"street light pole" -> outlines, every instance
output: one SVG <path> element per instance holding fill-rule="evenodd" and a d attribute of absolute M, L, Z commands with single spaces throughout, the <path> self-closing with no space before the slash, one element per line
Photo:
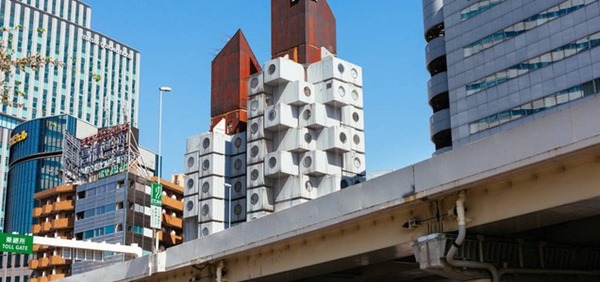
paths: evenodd
<path fill-rule="evenodd" d="M 227 189 L 228 187 L 228 204 L 229 206 L 228 211 L 229 209 L 228 218 L 228 227 L 226 228 L 231 228 L 231 215 L 233 211 L 231 204 L 232 202 L 232 185 L 228 183 L 224 183 L 224 185 Z"/>
<path fill-rule="evenodd" d="M 158 160 L 157 177 L 157 181 L 159 185 L 161 184 L 162 160 L 161 150 L 162 128 L 162 97 L 164 93 L 167 93 L 172 91 L 171 87 L 163 86 L 159 88 L 159 114 L 158 137 Z M 158 230 L 155 230 L 155 253 L 158 253 L 159 245 Z"/>

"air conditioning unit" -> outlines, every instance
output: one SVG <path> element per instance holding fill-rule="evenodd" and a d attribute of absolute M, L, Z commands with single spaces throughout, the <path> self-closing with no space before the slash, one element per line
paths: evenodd
<path fill-rule="evenodd" d="M 265 177 L 264 170 L 264 164 L 262 163 L 258 163 L 247 167 L 247 189 L 250 189 L 255 187 L 259 187 L 263 186 L 272 187 L 272 181 L 269 179 Z"/>
<path fill-rule="evenodd" d="M 251 119 L 257 117 L 264 116 L 265 110 L 268 106 L 273 105 L 273 103 L 271 95 L 265 94 L 258 94 L 248 98 L 248 102 L 247 109 L 248 118 Z"/>
<path fill-rule="evenodd" d="M 199 190 L 199 182 L 200 182 L 198 173 L 192 173 L 194 174 L 185 175 L 184 178 L 184 196 L 188 196 L 197 195 Z"/>
<path fill-rule="evenodd" d="M 247 213 L 246 208 L 246 200 L 245 198 L 237 200 L 231 201 L 231 209 L 228 207 L 225 212 L 226 212 L 226 221 L 230 220 L 229 219 L 229 212 L 231 212 L 231 222 L 234 223 L 241 222 L 245 222 Z"/>
<path fill-rule="evenodd" d="M 274 151 L 288 151 L 296 153 L 302 153 L 308 151 L 314 150 L 318 147 L 316 145 L 318 136 L 315 130 L 310 129 L 306 128 L 291 128 L 286 131 L 274 135 L 274 142 L 273 140 L 274 147 Z"/>
<path fill-rule="evenodd" d="M 206 222 L 215 221 L 223 222 L 226 220 L 225 215 L 225 200 L 221 199 L 210 199 L 206 200 L 200 201 L 198 213 L 199 213 L 199 221 L 202 223 Z"/>
<path fill-rule="evenodd" d="M 353 106 L 344 106 L 341 111 L 341 124 L 359 130 L 364 131 L 364 111 Z"/>
<path fill-rule="evenodd" d="M 225 155 L 216 154 L 212 153 L 212 154 L 205 155 L 199 158 L 199 169 L 201 178 L 211 176 L 225 176 Z"/>
<path fill-rule="evenodd" d="M 273 189 L 268 187 L 259 187 L 253 188 L 248 190 L 247 195 L 246 202 L 247 212 L 250 213 L 260 211 L 273 211 L 274 198 L 273 197 Z"/>
<path fill-rule="evenodd" d="M 241 133 L 238 133 L 231 136 L 231 140 L 228 144 L 227 154 L 232 155 L 237 155 L 242 154 L 246 152 L 247 139 L 245 131 Z"/>
<path fill-rule="evenodd" d="M 361 153 L 365 153 L 365 136 L 364 132 L 359 130 L 353 129 L 351 129 L 352 141 L 352 151 L 358 152 Z"/>
<path fill-rule="evenodd" d="M 292 176 L 285 179 L 281 179 L 274 184 L 274 198 L 276 205 L 277 203 L 296 199 L 314 199 L 317 197 L 318 193 L 317 189 L 318 185 L 317 179 L 304 175 L 300 176 Z"/>
<path fill-rule="evenodd" d="M 199 168 L 198 164 L 199 156 L 198 152 L 196 151 L 197 152 L 188 153 L 184 155 L 184 162 L 185 174 L 190 174 L 198 172 Z"/>
<path fill-rule="evenodd" d="M 184 218 L 187 218 L 194 217 L 198 216 L 198 206 L 199 204 L 198 195 L 191 195 L 193 196 L 184 197 L 183 201 L 184 207 L 183 206 L 184 212 Z"/>
<path fill-rule="evenodd" d="M 259 140 L 263 139 L 272 140 L 272 133 L 267 131 L 265 131 L 265 128 L 264 117 L 258 117 L 252 119 L 248 121 L 247 130 L 247 138 L 248 142 Z"/>
<path fill-rule="evenodd" d="M 299 114 L 298 121 L 299 127 L 305 127 L 313 129 L 318 129 L 333 126 L 341 124 L 336 118 L 340 115 L 336 108 L 322 104 L 316 103 L 314 104 L 310 104 L 299 108 Z"/>
<path fill-rule="evenodd" d="M 285 200 L 287 201 L 277 202 L 274 204 L 274 208 L 276 212 L 277 212 L 296 206 L 307 202 L 311 200 L 307 199 L 299 198 L 300 199 Z"/>
<path fill-rule="evenodd" d="M 331 174 L 333 170 L 329 162 L 328 155 L 326 152 L 317 150 L 315 151 L 311 151 L 304 153 L 300 159 L 299 165 L 300 169 L 300 175 L 306 175 L 313 176 L 317 177 Z"/>
<path fill-rule="evenodd" d="M 248 164 L 253 164 L 260 163 L 264 162 L 265 157 L 268 153 L 273 151 L 272 141 L 264 139 L 253 141 L 248 144 L 247 161 Z"/>
<path fill-rule="evenodd" d="M 203 223 L 198 225 L 198 236 L 201 237 L 205 237 L 218 232 L 225 230 L 225 223 L 223 222 L 206 222 L 208 223 Z"/>
<path fill-rule="evenodd" d="M 316 83 L 332 79 L 335 79 L 346 82 L 362 87 L 362 68 L 333 56 L 325 57 L 320 61 L 309 65 L 307 71 L 307 81 L 310 83 Z"/>
<path fill-rule="evenodd" d="M 362 153 L 354 152 L 344 153 L 344 158 L 343 171 L 344 171 L 357 174 L 364 175 L 366 174 L 366 168 L 365 155 Z"/>
<path fill-rule="evenodd" d="M 303 66 L 291 60 L 280 57 L 267 62 L 264 66 L 263 71 L 264 84 L 274 87 L 287 83 L 300 80 L 304 80 L 305 76 L 305 71 Z"/>
<path fill-rule="evenodd" d="M 316 102 L 329 105 L 338 108 L 349 105 L 350 103 L 351 88 L 349 84 L 338 80 L 330 80 L 322 82 L 315 84 L 316 98 Z"/>
<path fill-rule="evenodd" d="M 298 120 L 294 114 L 294 109 L 292 106 L 285 104 L 275 104 L 275 105 L 267 107 L 264 118 L 264 126 L 266 130 L 271 131 L 280 131 L 284 130 L 288 128 L 294 128 L 298 127 Z"/>
<path fill-rule="evenodd" d="M 222 133 L 213 132 L 209 132 L 201 135 L 201 141 L 199 151 L 201 156 L 213 153 L 219 154 L 223 155 L 226 154 L 226 144 L 230 141 L 230 137 Z"/>
<path fill-rule="evenodd" d="M 259 211 L 257 212 L 247 213 L 246 221 L 248 222 L 264 217 L 273 213 L 272 211 Z"/>
<path fill-rule="evenodd" d="M 200 200 L 204 200 L 216 198 L 219 199 L 224 199 L 226 194 L 225 193 L 226 188 L 225 187 L 225 178 L 221 176 L 208 176 L 210 177 L 201 178 L 199 186 L 200 196 Z"/>
<path fill-rule="evenodd" d="M 247 188 L 247 179 L 245 175 L 239 177 L 226 179 L 226 183 L 230 184 L 231 186 L 231 198 L 234 200 L 247 197 L 246 196 L 247 192 L 246 186 Z M 229 191 L 226 187 L 225 191 L 225 198 L 228 199 L 229 197 Z"/>
<path fill-rule="evenodd" d="M 197 136 L 193 136 L 186 139 L 186 153 L 194 152 L 199 150 L 201 141 L 201 135 L 195 135 Z"/>
<path fill-rule="evenodd" d="M 226 157 L 228 158 L 228 169 L 226 173 L 227 177 L 234 177 L 241 176 L 246 174 L 246 154 L 238 154 L 240 155 Z"/>
<path fill-rule="evenodd" d="M 252 75 L 251 75 L 248 80 L 248 96 L 251 96 L 261 94 L 268 94 L 272 93 L 272 89 L 271 87 L 264 84 L 264 78 L 263 73 L 257 73 Z"/>
<path fill-rule="evenodd" d="M 313 84 L 308 83 L 302 80 L 299 80 L 282 85 L 275 89 L 273 97 L 274 97 L 274 103 L 290 104 L 296 106 L 302 106 L 307 104 L 311 104 L 315 102 L 315 90 Z"/>
<path fill-rule="evenodd" d="M 276 179 L 283 178 L 290 176 L 298 175 L 299 170 L 298 167 L 298 155 L 285 151 L 278 151 L 276 152 L 270 153 L 265 156 L 265 161 L 264 165 L 265 169 L 265 177 Z"/>
<path fill-rule="evenodd" d="M 319 137 L 317 147 L 318 150 L 338 153 L 338 154 L 343 153 L 350 152 L 352 148 L 352 138 L 351 129 L 338 126 L 323 129 Z"/>

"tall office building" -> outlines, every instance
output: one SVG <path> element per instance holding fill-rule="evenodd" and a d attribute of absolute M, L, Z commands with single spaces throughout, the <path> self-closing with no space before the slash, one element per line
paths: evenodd
<path fill-rule="evenodd" d="M 0 173 L 5 176 L 0 178 L 0 189 L 2 189 L 2 207 L 4 207 L 5 191 L 8 167 L 9 141 L 11 130 L 22 121 L 52 115 L 69 114 L 98 127 L 102 127 L 129 122 L 135 127 L 138 120 L 139 67 L 140 57 L 139 52 L 119 42 L 91 29 L 91 7 L 78 0 L 0 0 L 0 26 L 7 28 L 1 35 L 0 40 L 14 59 L 21 58 L 29 54 L 38 54 L 44 57 L 50 57 L 65 63 L 61 66 L 51 65 L 35 71 L 14 69 L 12 77 L 6 78 L 0 73 L 0 79 L 6 79 L 8 83 L 27 95 L 14 95 L 6 104 L 1 106 L 0 117 Z M 4 222 L 2 213 L 0 222 Z"/>
<path fill-rule="evenodd" d="M 514 0 L 451 1 L 445 0 L 423 0 L 425 35 L 427 41 L 426 54 L 427 68 L 431 75 L 428 85 L 428 98 L 434 113 L 431 118 L 431 137 L 438 154 L 525 123 L 568 107 L 576 107 L 600 91 L 600 47 L 600 3 L 595 0 L 558 0 L 536 1 Z"/>

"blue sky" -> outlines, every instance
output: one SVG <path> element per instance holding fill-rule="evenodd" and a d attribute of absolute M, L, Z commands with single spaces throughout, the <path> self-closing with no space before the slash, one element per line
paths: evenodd
<path fill-rule="evenodd" d="M 92 28 L 140 51 L 142 56 L 141 67 L 139 123 L 142 146 L 155 151 L 158 147 L 158 88 L 163 85 L 172 86 L 173 92 L 163 96 L 163 137 L 164 177 L 168 178 L 171 173 L 182 171 L 186 138 L 208 130 L 210 118 L 210 63 L 218 51 L 238 28 L 242 29 L 261 64 L 270 59 L 270 0 L 224 0 L 220 1 L 188 0 L 167 1 L 159 0 L 83 0 L 92 7 Z M 425 67 L 421 1 L 389 0 L 368 1 L 362 0 L 328 0 L 337 19 L 338 43 L 338 57 L 363 67 L 367 172 L 397 169 L 428 158 L 435 149 L 429 139 L 429 119 L 431 111 L 427 104 L 426 84 L 429 77 Z"/>

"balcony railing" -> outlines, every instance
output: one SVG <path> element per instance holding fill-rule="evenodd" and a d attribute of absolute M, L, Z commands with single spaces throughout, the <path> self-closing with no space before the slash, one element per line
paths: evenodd
<path fill-rule="evenodd" d="M 42 214 L 45 215 L 49 214 L 51 213 L 53 208 L 52 204 L 50 204 L 42 206 Z"/>
<path fill-rule="evenodd" d="M 46 258 L 42 258 L 38 259 L 40 263 L 39 266 L 42 267 L 48 267 L 49 263 L 49 258 L 45 257 Z"/>
<path fill-rule="evenodd" d="M 50 265 L 53 266 L 63 265 L 68 264 L 68 261 L 63 258 L 60 256 L 51 256 L 50 259 Z"/>
<path fill-rule="evenodd" d="M 73 218 L 62 218 L 60 219 L 56 219 L 52 221 L 52 228 L 54 229 L 73 228 L 74 224 L 74 222 Z"/>
<path fill-rule="evenodd" d="M 32 259 L 29 263 L 29 269 L 34 270 L 38 268 L 40 263 L 37 259 Z"/>
<path fill-rule="evenodd" d="M 163 216 L 163 223 L 165 223 L 167 225 L 178 228 L 182 228 L 182 219 L 166 214 L 162 214 Z"/>
<path fill-rule="evenodd" d="M 41 229 L 42 232 L 51 231 L 49 230 L 53 227 L 52 226 L 51 222 L 44 222 L 42 223 L 41 224 L 41 228 L 42 230 Z"/>
<path fill-rule="evenodd" d="M 163 205 L 167 206 L 171 208 L 179 211 L 183 211 L 183 203 L 180 201 L 171 198 L 166 196 L 162 196 L 162 201 Z"/>
<path fill-rule="evenodd" d="M 35 234 L 39 234 L 41 232 L 42 228 L 40 224 L 36 224 L 32 226 L 32 233 Z"/>
<path fill-rule="evenodd" d="M 42 214 L 42 208 L 40 207 L 36 207 L 38 208 L 34 208 L 33 211 L 33 216 L 37 218 L 41 216 Z"/>
<path fill-rule="evenodd" d="M 65 200 L 67 201 L 62 201 L 53 203 L 53 211 L 55 212 L 66 211 L 70 211 L 74 210 L 74 205 L 72 200 Z"/>

